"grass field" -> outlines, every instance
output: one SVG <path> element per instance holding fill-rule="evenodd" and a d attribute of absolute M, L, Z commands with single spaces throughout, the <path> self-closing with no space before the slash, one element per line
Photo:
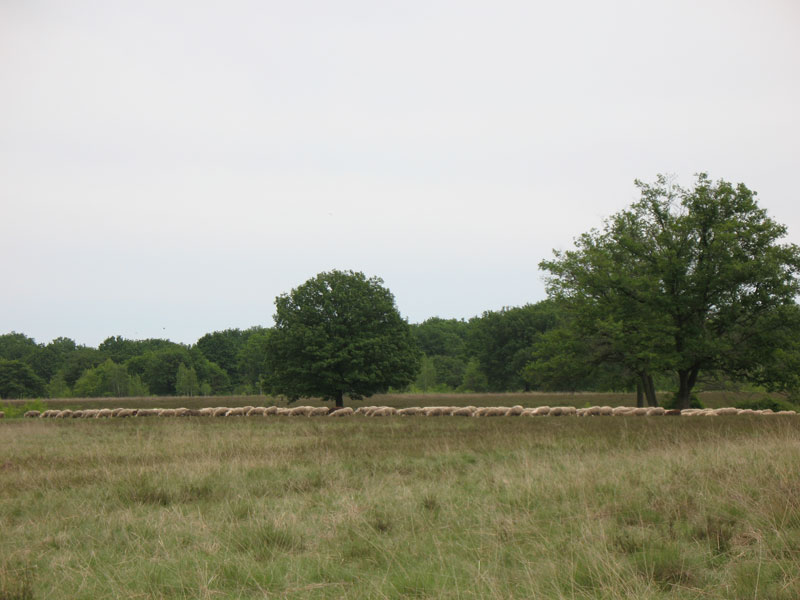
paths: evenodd
<path fill-rule="evenodd" d="M 800 417 L 733 417 L 712 418 L 368 419 L 234 419 L 0 420 L 0 598 L 532 598 L 706 598 L 788 600 L 800 599 Z"/>

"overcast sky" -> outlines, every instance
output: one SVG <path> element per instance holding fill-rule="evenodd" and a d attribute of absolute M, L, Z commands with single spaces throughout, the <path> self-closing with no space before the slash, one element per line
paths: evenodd
<path fill-rule="evenodd" d="M 18 330 L 43 343 L 62 335 L 93 347 L 109 336 L 162 337 L 190 344 L 209 331 L 272 324 L 275 297 L 325 269 L 351 269 L 382 277 L 411 323 L 433 316 L 464 318 L 545 298 L 538 262 L 637 198 L 634 178 L 652 181 L 658 173 L 671 173 L 688 185 L 697 171 L 750 186 L 773 218 L 789 226 L 789 241 L 800 243 L 800 3 L 794 0 L 534 1 L 310 1 L 0 0 L 0 333 Z"/>

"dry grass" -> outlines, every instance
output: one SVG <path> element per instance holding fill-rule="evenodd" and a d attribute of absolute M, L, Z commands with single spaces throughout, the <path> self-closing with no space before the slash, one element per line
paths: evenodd
<path fill-rule="evenodd" d="M 13 420 L 0 423 L 0 598 L 565 598 L 731 598 L 796 600 L 800 593 L 800 418 L 721 417 L 714 419 L 212 419 L 92 421 Z"/>

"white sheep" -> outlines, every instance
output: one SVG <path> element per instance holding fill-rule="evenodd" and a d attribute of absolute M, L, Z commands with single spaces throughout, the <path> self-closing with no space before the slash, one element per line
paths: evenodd
<path fill-rule="evenodd" d="M 40 411 L 36 410 L 29 410 L 24 413 L 23 417 L 26 418 L 38 418 L 41 413 Z"/>
<path fill-rule="evenodd" d="M 330 408 L 326 406 L 322 406 L 320 407 L 316 407 L 312 409 L 309 416 L 315 417 L 320 416 L 326 416 L 330 413 Z"/>
<path fill-rule="evenodd" d="M 213 417 L 224 417 L 230 409 L 231 408 L 225 407 L 218 407 L 214 409 L 213 414 L 212 412 Z"/>
<path fill-rule="evenodd" d="M 267 416 L 277 415 L 278 413 L 278 407 L 276 406 L 272 406 L 265 408 L 264 415 Z"/>
<path fill-rule="evenodd" d="M 421 413 L 421 409 L 418 407 L 407 407 L 398 410 L 398 415 L 403 416 L 415 416 Z"/>
<path fill-rule="evenodd" d="M 201 416 L 208 417 L 213 416 L 214 411 L 214 407 L 206 407 L 199 410 L 199 416 Z"/>
<path fill-rule="evenodd" d="M 247 412 L 247 416 L 264 416 L 266 409 L 265 407 L 254 407 Z"/>
<path fill-rule="evenodd" d="M 552 409 L 548 406 L 539 406 L 541 407 L 536 407 L 533 412 L 533 416 L 546 416 L 550 414 L 551 410 Z"/>
<path fill-rule="evenodd" d="M 651 407 L 649 408 L 648 409 L 647 416 L 663 416 L 665 415 L 666 411 L 663 407 Z"/>
<path fill-rule="evenodd" d="M 341 417 L 350 416 L 354 414 L 353 408 L 349 407 L 345 407 L 339 408 L 334 409 L 330 412 L 329 412 L 327 416 L 334 417 Z"/>
<path fill-rule="evenodd" d="M 524 407 L 520 405 L 516 405 L 512 407 L 506 412 L 506 416 L 519 416 L 523 413 L 524 409 Z"/>
<path fill-rule="evenodd" d="M 457 416 L 472 417 L 473 411 L 468 407 L 461 407 L 463 408 L 458 408 L 452 411 L 451 416 Z"/>

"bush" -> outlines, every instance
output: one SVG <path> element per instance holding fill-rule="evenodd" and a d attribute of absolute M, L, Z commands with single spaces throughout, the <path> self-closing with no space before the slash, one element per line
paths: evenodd
<path fill-rule="evenodd" d="M 800 407 L 786 400 L 781 399 L 768 396 L 765 396 L 759 399 L 753 399 L 741 401 L 736 404 L 736 408 L 744 409 L 761 410 L 771 409 L 775 412 L 786 410 L 800 410 Z"/>
<path fill-rule="evenodd" d="M 678 408 L 677 399 L 677 393 L 670 398 L 668 398 L 662 402 L 662 407 L 666 409 L 673 409 Z M 705 408 L 702 403 L 696 395 L 692 394 L 690 398 L 690 408 Z"/>
<path fill-rule="evenodd" d="M 21 418 L 24 414 L 26 412 L 30 410 L 37 410 L 42 412 L 48 409 L 40 399 L 36 399 L 20 405 L 12 404 L 0 405 L 0 411 L 4 412 L 6 418 Z"/>

